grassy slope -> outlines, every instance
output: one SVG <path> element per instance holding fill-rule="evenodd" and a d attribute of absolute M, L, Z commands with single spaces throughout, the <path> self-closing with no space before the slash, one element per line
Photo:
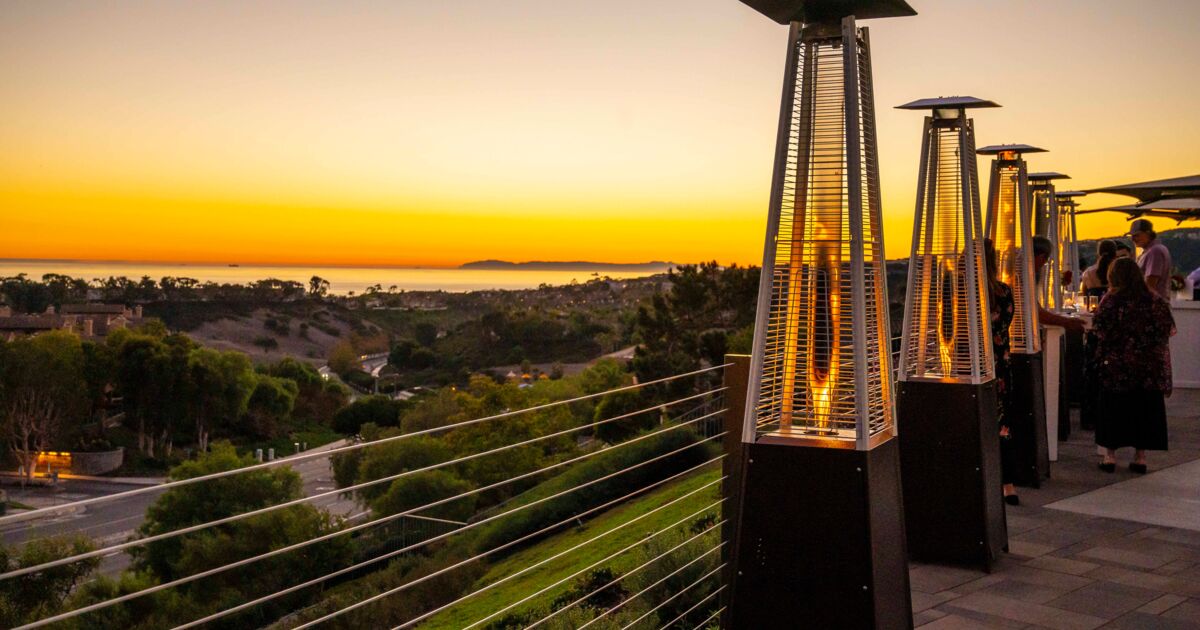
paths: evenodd
<path fill-rule="evenodd" d="M 711 504 L 720 498 L 720 483 L 714 485 L 580 549 L 523 574 L 434 617 L 419 626 L 423 629 L 450 629 L 461 628 L 545 587 Z M 667 485 L 639 499 L 618 506 L 574 529 L 566 531 L 496 562 L 474 587 L 476 590 L 581 543 L 719 478 L 719 470 L 707 470 Z M 549 601 L 572 586 L 573 578 L 505 614 L 517 612 Z M 631 553 L 624 553 L 606 564 L 621 573 L 633 567 Z M 687 526 L 693 518 L 684 522 L 681 527 Z"/>

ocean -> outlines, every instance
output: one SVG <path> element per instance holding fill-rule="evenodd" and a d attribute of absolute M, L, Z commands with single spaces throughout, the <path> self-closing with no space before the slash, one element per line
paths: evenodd
<path fill-rule="evenodd" d="M 582 283 L 597 277 L 632 278 L 653 275 L 654 271 L 530 270 L 495 270 L 440 268 L 393 268 L 281 266 L 141 263 L 129 262 L 44 261 L 0 260 L 0 277 L 8 277 L 23 273 L 32 279 L 40 280 L 44 274 L 52 273 L 90 280 L 123 276 L 136 280 L 146 275 L 157 281 L 166 276 L 194 278 L 202 282 L 214 282 L 224 284 L 247 284 L 266 278 L 297 281 L 306 284 L 313 275 L 329 280 L 331 293 L 344 294 L 350 292 L 361 293 L 368 287 L 379 283 L 386 292 L 392 285 L 398 290 L 463 292 L 493 289 L 531 289 L 543 284 L 564 285 L 574 282 Z"/>

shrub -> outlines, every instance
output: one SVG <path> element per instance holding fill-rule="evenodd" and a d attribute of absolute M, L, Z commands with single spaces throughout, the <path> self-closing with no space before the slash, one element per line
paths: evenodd
<path fill-rule="evenodd" d="M 489 550 L 551 525 L 636 489 L 642 488 L 709 459 L 716 447 L 710 444 L 686 449 L 678 453 L 638 467 L 601 482 L 587 486 L 498 520 L 482 528 L 475 541 L 476 551 Z M 525 495 L 523 503 L 555 494 L 644 462 L 665 453 L 698 443 L 697 435 L 685 429 L 679 429 L 606 452 L 574 466 Z"/>

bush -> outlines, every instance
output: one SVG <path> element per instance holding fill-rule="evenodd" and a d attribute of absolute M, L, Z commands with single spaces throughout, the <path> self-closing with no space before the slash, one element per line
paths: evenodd
<path fill-rule="evenodd" d="M 392 481 L 385 492 L 372 501 L 371 506 L 377 518 L 395 514 L 467 492 L 474 487 L 470 483 L 445 470 L 438 469 L 417 473 Z M 465 497 L 421 511 L 420 515 L 461 521 L 465 521 L 473 515 L 478 495 L 470 495 Z"/>
<path fill-rule="evenodd" d="M 694 447 L 577 490 L 501 519 L 481 529 L 473 547 L 479 552 L 492 549 L 616 498 L 710 459 L 716 447 L 709 444 Z M 685 429 L 678 429 L 632 444 L 613 449 L 574 466 L 560 475 L 544 483 L 524 497 L 522 504 L 566 490 L 644 462 L 662 454 L 698 443 L 697 435 Z"/>
<path fill-rule="evenodd" d="M 254 345 L 259 347 L 267 352 L 279 348 L 279 342 L 273 337 L 263 336 L 261 337 L 257 337 L 253 342 Z"/>
<path fill-rule="evenodd" d="M 332 426 L 334 430 L 347 435 L 354 435 L 360 433 L 361 426 L 367 423 L 372 423 L 380 427 L 398 427 L 400 423 L 400 412 L 405 407 L 404 403 L 392 400 L 386 396 L 368 396 L 359 399 L 337 411 L 334 415 Z"/>

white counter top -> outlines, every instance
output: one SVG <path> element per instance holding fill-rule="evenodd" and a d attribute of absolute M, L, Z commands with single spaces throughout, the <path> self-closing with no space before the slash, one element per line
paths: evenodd
<path fill-rule="evenodd" d="M 1178 388 L 1200 389 L 1200 301 L 1171 301 L 1172 311 L 1178 333 L 1170 339 L 1173 385 Z"/>

